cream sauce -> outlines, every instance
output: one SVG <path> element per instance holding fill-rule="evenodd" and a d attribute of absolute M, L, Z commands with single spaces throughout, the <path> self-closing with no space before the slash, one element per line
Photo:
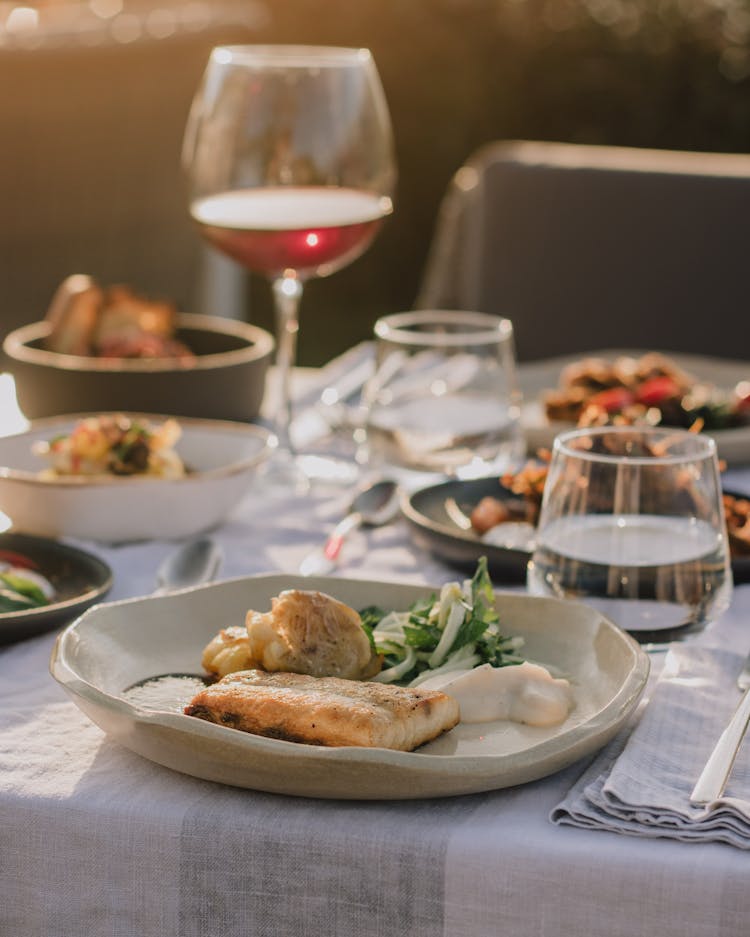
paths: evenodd
<path fill-rule="evenodd" d="M 566 719 L 573 705 L 572 688 L 567 680 L 553 678 L 545 668 L 540 665 L 525 663 L 497 668 L 485 664 L 471 670 L 455 671 L 434 676 L 420 683 L 420 688 L 438 689 L 456 699 L 460 705 L 461 723 L 477 723 L 505 720 L 543 727 L 557 725 Z"/>

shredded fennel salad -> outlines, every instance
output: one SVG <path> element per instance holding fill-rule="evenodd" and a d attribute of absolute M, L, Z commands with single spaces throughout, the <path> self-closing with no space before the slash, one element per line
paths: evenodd
<path fill-rule="evenodd" d="M 407 611 L 386 611 L 376 606 L 370 606 L 360 611 L 363 626 L 370 636 L 376 650 L 384 655 L 383 669 L 372 680 L 377 682 L 416 686 L 430 677 L 451 671 L 468 670 L 485 663 L 498 667 L 522 663 L 524 658 L 518 654 L 524 639 L 500 634 L 499 617 L 495 609 L 493 588 L 487 569 L 486 557 L 479 560 L 474 576 L 461 582 L 449 582 L 442 587 L 439 593 L 413 603 Z"/>

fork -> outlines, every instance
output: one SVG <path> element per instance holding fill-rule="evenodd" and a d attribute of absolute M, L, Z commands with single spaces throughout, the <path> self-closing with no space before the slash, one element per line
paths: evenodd
<path fill-rule="evenodd" d="M 703 770 L 691 794 L 690 799 L 692 803 L 704 805 L 717 799 L 722 795 L 731 772 L 738 752 L 750 721 L 750 655 L 748 655 L 742 670 L 737 679 L 737 685 L 743 694 L 732 718 L 722 733 Z"/>

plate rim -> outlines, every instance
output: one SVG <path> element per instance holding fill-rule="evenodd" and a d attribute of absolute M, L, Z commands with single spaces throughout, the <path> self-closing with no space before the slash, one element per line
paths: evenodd
<path fill-rule="evenodd" d="M 30 421 L 27 428 L 0 438 L 0 453 L 5 439 L 14 441 L 35 435 L 39 432 L 53 431 L 56 426 L 74 423 L 86 418 L 121 415 L 155 423 L 173 420 L 185 429 L 210 432 L 224 431 L 241 437 L 257 440 L 260 445 L 257 452 L 252 455 L 209 469 L 192 472 L 182 477 L 165 479 L 151 476 L 78 476 L 45 478 L 32 471 L 0 464 L 0 478 L 13 482 L 36 486 L 43 490 L 58 488 L 69 490 L 100 488 L 115 485 L 119 487 L 168 482 L 180 484 L 188 484 L 210 479 L 222 478 L 239 474 L 257 466 L 270 456 L 276 444 L 276 438 L 272 431 L 258 424 L 198 417 L 187 417 L 127 410 L 104 410 L 100 411 L 87 411 L 40 418 Z"/>
<path fill-rule="evenodd" d="M 3 340 L 2 349 L 9 358 L 27 365 L 50 368 L 58 371 L 126 375 L 151 374 L 169 374 L 206 371 L 241 365 L 268 362 L 276 346 L 275 336 L 256 325 L 228 318 L 197 313 L 177 312 L 176 317 L 177 328 L 232 336 L 246 342 L 245 346 L 227 351 L 198 355 L 188 364 L 180 363 L 174 357 L 152 358 L 118 358 L 114 368 L 111 359 L 57 352 L 35 346 L 31 343 L 47 336 L 51 327 L 48 320 L 40 320 L 15 328 Z"/>

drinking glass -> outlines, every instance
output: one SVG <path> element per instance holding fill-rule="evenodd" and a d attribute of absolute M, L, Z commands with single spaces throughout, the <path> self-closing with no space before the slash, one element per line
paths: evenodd
<path fill-rule="evenodd" d="M 193 102 L 186 128 L 182 160 L 189 182 L 190 213 L 207 241 L 249 270 L 269 278 L 274 298 L 279 396 L 276 429 L 281 451 L 291 456 L 290 428 L 291 414 L 290 375 L 295 362 L 299 304 L 307 278 L 332 274 L 361 255 L 372 241 L 385 216 L 390 215 L 396 175 L 389 112 L 376 68 L 369 50 L 313 46 L 253 45 L 215 47 Z"/>
<path fill-rule="evenodd" d="M 364 400 L 368 457 L 373 464 L 385 463 L 417 472 L 435 473 L 462 478 L 498 473 L 523 456 L 524 446 L 520 423 L 521 397 L 517 382 L 512 325 L 507 318 L 470 311 L 437 310 L 400 313 L 381 318 L 375 323 L 376 359 L 374 375 L 365 387 Z"/>
<path fill-rule="evenodd" d="M 627 427 L 600 427 L 563 433 L 555 439 L 542 504 L 534 552 L 528 568 L 528 589 L 533 593 L 579 599 L 595 607 L 643 643 L 655 645 L 682 638 L 701 629 L 727 607 L 733 586 L 715 442 L 706 435 L 677 430 Z"/>

